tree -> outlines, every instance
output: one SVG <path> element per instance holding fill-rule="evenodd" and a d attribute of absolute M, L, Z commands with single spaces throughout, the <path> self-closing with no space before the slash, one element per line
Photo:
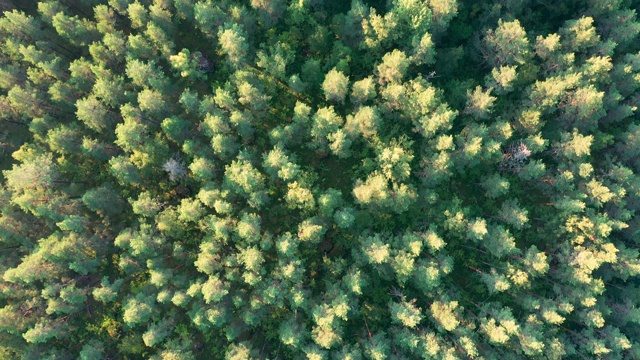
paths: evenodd
<path fill-rule="evenodd" d="M 48 131 L 47 134 L 47 143 L 51 149 L 62 154 L 78 153 L 81 142 L 79 138 L 79 128 L 73 124 L 69 126 L 62 125 Z"/>
<path fill-rule="evenodd" d="M 171 334 L 171 329 L 173 324 L 171 319 L 162 319 L 160 322 L 151 324 L 148 328 L 146 332 L 141 336 L 146 346 L 150 347 L 154 347 L 160 343 L 168 336 Z"/>
<path fill-rule="evenodd" d="M 383 332 L 377 332 L 371 339 L 371 341 L 364 346 L 364 351 L 366 355 L 372 359 L 377 360 L 381 360 L 389 356 L 390 349 L 390 345 L 385 333 Z"/>
<path fill-rule="evenodd" d="M 177 117 L 171 117 L 166 119 L 161 123 L 161 127 L 166 135 L 170 139 L 176 143 L 181 144 L 183 143 L 186 137 L 189 132 L 189 123 L 181 118 Z"/>
<path fill-rule="evenodd" d="M 255 243 L 260 240 L 261 232 L 261 221 L 260 217 L 255 214 L 249 213 L 243 215 L 237 225 L 237 232 L 240 237 L 245 240 L 249 243 Z"/>
<path fill-rule="evenodd" d="M 97 341 L 94 341 L 83 346 L 80 352 L 80 360 L 87 360 L 94 359 L 99 360 L 103 359 L 103 355 L 104 349 L 103 344 Z"/>
<path fill-rule="evenodd" d="M 93 88 L 93 94 L 103 103 L 113 108 L 117 108 L 124 104 L 128 101 L 132 101 L 132 94 L 126 89 L 124 77 L 120 75 L 113 75 L 109 70 L 99 69 L 100 78 L 95 81 Z M 107 119 L 113 122 L 112 116 Z"/>
<path fill-rule="evenodd" d="M 129 326 L 133 327 L 146 322 L 150 319 L 154 312 L 154 299 L 141 293 L 133 297 L 129 297 L 123 307 L 123 321 Z"/>
<path fill-rule="evenodd" d="M 458 12 L 458 5 L 456 1 L 448 0 L 429 0 L 428 2 L 429 6 L 432 11 L 432 19 L 431 19 L 434 28 L 434 32 L 438 33 L 444 31 L 449 23 Z"/>
<path fill-rule="evenodd" d="M 467 92 L 467 105 L 464 112 L 473 116 L 479 119 L 484 119 L 488 117 L 491 111 L 493 104 L 497 98 L 490 95 L 492 89 L 490 87 L 485 93 L 480 86 L 477 86 L 472 93 L 469 89 Z"/>
<path fill-rule="evenodd" d="M 513 88 L 513 84 L 517 77 L 517 66 L 501 66 L 501 67 L 493 69 L 491 73 L 491 78 L 487 77 L 487 82 L 490 86 L 496 90 L 501 93 L 510 92 Z"/>
<path fill-rule="evenodd" d="M 577 20 L 571 20 L 567 21 L 561 30 L 560 35 L 564 37 L 570 51 L 576 51 L 580 49 L 593 46 L 600 40 L 598 35 L 596 34 L 596 30 L 593 26 L 593 18 L 589 17 L 583 17 Z"/>
<path fill-rule="evenodd" d="M 147 37 L 155 47 L 155 50 L 159 52 L 166 60 L 174 53 L 173 49 L 175 46 L 169 35 L 162 27 L 157 25 L 152 21 L 147 23 L 147 27 L 144 32 Z"/>
<path fill-rule="evenodd" d="M 162 359 L 229 358 L 393 359 L 436 358 L 640 358 L 640 289 L 636 285 L 639 274 L 640 134 L 636 113 L 640 102 L 640 29 L 635 2 L 593 0 L 526 5 L 524 1 L 489 1 L 479 4 L 449 0 L 394 0 L 383 2 L 165 0 L 0 1 L 0 345 L 0 358 L 49 359 L 139 358 Z"/>
<path fill-rule="evenodd" d="M 41 98 L 40 94 L 30 86 L 24 88 L 18 85 L 16 85 L 8 91 L 6 99 L 7 98 L 14 111 L 22 116 L 33 118 L 39 118 L 43 116 L 43 109 L 47 108 L 46 103 Z"/>
<path fill-rule="evenodd" d="M 197 199 L 183 199 L 180 204 L 177 210 L 179 215 L 178 216 L 178 220 L 185 222 L 197 222 L 204 215 L 206 211 L 201 202 Z"/>
<path fill-rule="evenodd" d="M 193 19 L 194 11 L 194 4 L 192 0 L 174 0 L 174 4 L 173 4 L 177 12 L 178 16 L 182 19 L 186 20 L 188 19 L 189 20 Z"/>
<path fill-rule="evenodd" d="M 337 114 L 333 106 L 330 107 L 325 107 L 318 109 L 312 120 L 313 122 L 311 128 L 310 133 L 314 141 L 308 145 L 321 151 L 326 149 L 327 143 L 331 134 L 337 132 L 345 120 Z"/>
<path fill-rule="evenodd" d="M 584 136 L 577 131 L 577 128 L 571 133 L 562 133 L 561 136 L 562 139 L 557 148 L 559 152 L 569 159 L 573 159 L 576 160 L 590 154 L 590 149 L 592 142 L 594 138 L 593 135 Z"/>
<path fill-rule="evenodd" d="M 211 303 L 218 302 L 226 295 L 228 294 L 228 290 L 226 287 L 225 283 L 221 281 L 218 277 L 214 276 L 209 276 L 208 280 L 203 284 L 202 288 L 202 292 L 204 299 L 207 304 Z"/>
<path fill-rule="evenodd" d="M 96 212 L 101 215 L 111 216 L 121 212 L 122 210 L 123 203 L 117 191 L 108 184 L 85 192 L 82 198 L 83 203 L 91 210 Z"/>
<path fill-rule="evenodd" d="M 485 190 L 486 196 L 490 198 L 496 198 L 507 193 L 510 185 L 509 181 L 498 174 L 493 175 L 488 177 L 485 177 L 481 185 Z"/>
<path fill-rule="evenodd" d="M 400 82 L 404 76 L 409 66 L 410 62 L 409 58 L 405 54 L 405 53 L 396 49 L 392 52 L 388 53 L 383 56 L 381 64 L 377 66 L 378 77 L 380 85 L 384 85 L 389 82 Z"/>
<path fill-rule="evenodd" d="M 102 278 L 101 283 L 101 287 L 97 287 L 94 289 L 92 294 L 95 299 L 104 303 L 108 303 L 113 301 L 117 299 L 118 294 L 118 290 L 124 281 L 123 279 L 118 279 L 111 283 L 109 281 L 109 277 L 107 276 Z"/>
<path fill-rule="evenodd" d="M 259 11 L 262 24 L 267 28 L 272 27 L 279 19 L 283 14 L 286 8 L 285 2 L 281 0 L 251 0 L 251 6 L 255 9 Z"/>
<path fill-rule="evenodd" d="M 293 180 L 298 174 L 300 170 L 299 166 L 291 161 L 290 157 L 286 155 L 284 151 L 280 147 L 276 146 L 273 150 L 263 155 L 263 166 L 266 172 L 273 178 L 279 178 L 285 181 Z"/>
<path fill-rule="evenodd" d="M 140 171 L 131 161 L 128 157 L 122 156 L 117 156 L 119 157 L 114 157 L 109 160 L 110 169 L 111 173 L 115 176 L 119 183 L 126 184 L 133 184 L 141 182 L 142 178 Z"/>
<path fill-rule="evenodd" d="M 200 30 L 207 35 L 214 35 L 216 30 L 220 27 L 226 19 L 225 14 L 212 0 L 208 0 L 206 1 L 199 1 L 194 5 L 193 10 L 194 18 Z"/>
<path fill-rule="evenodd" d="M 592 85 L 570 92 L 565 106 L 563 103 L 563 117 L 567 123 L 572 125 L 580 130 L 587 131 L 593 131 L 597 126 L 597 121 L 606 114 L 603 109 L 603 104 L 604 92 L 600 92 Z"/>
<path fill-rule="evenodd" d="M 313 210 L 316 203 L 314 197 L 312 193 L 309 189 L 302 187 L 298 182 L 295 182 L 288 184 L 289 189 L 286 194 L 285 198 L 289 207 L 294 208 L 298 208 L 302 210 Z"/>
<path fill-rule="evenodd" d="M 138 103 L 141 110 L 146 112 L 153 116 L 161 116 L 167 112 L 166 106 L 166 102 L 163 96 L 160 92 L 148 89 L 145 89 L 138 93 Z"/>
<path fill-rule="evenodd" d="M 155 51 L 152 46 L 151 42 L 144 36 L 141 34 L 129 34 L 127 41 L 127 48 L 130 55 L 135 58 L 140 59 L 152 59 L 156 57 Z"/>
<path fill-rule="evenodd" d="M 144 27 L 149 20 L 149 16 L 148 11 L 144 6 L 137 1 L 133 2 L 130 2 L 126 12 L 128 15 L 131 22 L 131 26 L 135 29 Z"/>
<path fill-rule="evenodd" d="M 39 155 L 19 165 L 13 165 L 12 169 L 3 171 L 6 181 L 6 185 L 15 193 L 20 193 L 32 189 L 47 188 L 51 187 L 56 180 L 57 174 L 55 166 L 51 157 L 43 155 Z"/>
<path fill-rule="evenodd" d="M 412 39 L 413 53 L 411 56 L 411 61 L 417 65 L 429 64 L 433 64 L 435 61 L 435 53 L 434 45 L 431 34 L 429 32 L 425 32 L 421 37 L 417 36 Z"/>
<path fill-rule="evenodd" d="M 271 75 L 278 79 L 283 80 L 286 78 L 286 67 L 294 60 L 295 56 L 290 46 L 281 42 L 277 42 L 270 50 L 268 54 L 263 51 L 259 51 L 257 54 L 258 60 L 256 64 L 267 71 Z"/>
<path fill-rule="evenodd" d="M 181 77 L 186 78 L 192 79 L 203 80 L 206 78 L 205 74 L 200 67 L 199 63 L 196 56 L 192 55 L 188 49 L 182 49 L 178 54 L 169 56 L 169 60 L 173 68 L 179 73 Z"/>
<path fill-rule="evenodd" d="M 407 209 L 415 199 L 416 195 L 415 191 L 412 187 L 405 184 L 397 184 L 393 183 L 391 189 L 389 187 L 389 182 L 386 177 L 382 174 L 375 172 L 367 177 L 366 181 L 357 180 L 353 190 L 353 194 L 356 199 L 356 203 L 361 204 L 375 208 L 385 208 L 393 211 L 399 213 L 406 211 Z"/>
<path fill-rule="evenodd" d="M 253 207 L 260 207 L 266 204 L 268 197 L 265 188 L 265 180 L 263 175 L 248 161 L 244 159 L 238 159 L 225 167 L 224 186 L 237 194 L 247 198 Z"/>
<path fill-rule="evenodd" d="M 318 223 L 319 219 L 313 218 L 302 221 L 298 226 L 298 237 L 301 241 L 305 242 L 309 242 L 313 244 L 319 243 L 327 230 L 325 227 Z"/>
<path fill-rule="evenodd" d="M 485 39 L 485 47 L 482 52 L 485 58 L 492 66 L 497 67 L 505 65 L 521 65 L 528 61 L 531 54 L 530 46 L 524 29 L 518 20 L 504 22 L 502 19 L 498 21 L 498 26 L 495 30 L 491 29 L 487 32 Z"/>
<path fill-rule="evenodd" d="M 111 8 L 106 5 L 98 5 L 94 7 L 94 15 L 97 23 L 96 26 L 98 30 L 105 35 L 113 32 L 117 29 L 115 28 L 116 22 L 115 13 L 112 8 Z"/>
<path fill-rule="evenodd" d="M 519 207 L 518 200 L 512 199 L 504 202 L 500 211 L 500 215 L 501 219 L 518 230 L 520 230 L 525 227 L 528 220 L 528 211 Z"/>
<path fill-rule="evenodd" d="M 216 173 L 216 167 L 214 163 L 208 159 L 203 157 L 196 157 L 192 163 L 190 164 L 189 169 L 193 175 L 197 180 L 205 182 L 205 181 L 213 179 Z"/>
<path fill-rule="evenodd" d="M 23 334 L 23 338 L 29 343 L 45 343 L 52 338 L 57 338 L 62 336 L 64 332 L 64 325 L 51 321 L 41 321 L 34 326 Z"/>
<path fill-rule="evenodd" d="M 352 103 L 356 104 L 360 104 L 368 100 L 372 99 L 376 97 L 375 83 L 372 77 L 370 77 L 354 82 L 352 88 L 352 92 L 350 98 Z"/>
<path fill-rule="evenodd" d="M 219 30 L 218 33 L 219 42 L 223 52 L 226 54 L 231 64 L 237 66 L 244 61 L 244 59 L 248 54 L 248 48 L 244 34 L 244 31 L 242 27 L 236 24 L 233 24 L 223 29 L 222 26 Z"/>
<path fill-rule="evenodd" d="M 388 180 L 381 174 L 373 174 L 364 182 L 358 181 L 353 191 L 354 195 L 358 201 L 364 204 L 384 202 L 388 197 L 387 186 L 388 188 Z"/>
<path fill-rule="evenodd" d="M 352 141 L 346 132 L 342 129 L 339 129 L 335 132 L 327 135 L 327 140 L 331 141 L 329 146 L 333 154 L 342 159 L 347 158 L 351 156 L 351 147 Z"/>
<path fill-rule="evenodd" d="M 13 34 L 16 39 L 21 40 L 31 40 L 37 38 L 41 30 L 41 23 L 38 19 L 28 15 L 21 11 L 15 9 L 11 11 L 3 11 L 3 17 L 0 23 L 2 30 L 9 34 Z"/>
<path fill-rule="evenodd" d="M 399 34 L 396 30 L 398 23 L 398 19 L 395 12 L 389 12 L 383 16 L 379 15 L 373 8 L 369 14 L 368 18 L 363 20 L 362 23 L 364 38 L 364 42 L 365 46 L 374 49 L 378 48 L 398 39 Z"/>
<path fill-rule="evenodd" d="M 379 128 L 382 124 L 382 120 L 377 107 L 363 106 L 358 108 L 358 110 L 355 115 L 351 116 L 352 115 L 347 116 L 345 128 L 350 134 L 361 134 L 366 138 L 374 137 L 377 133 Z"/>
<path fill-rule="evenodd" d="M 435 301 L 430 305 L 431 314 L 435 320 L 437 325 L 441 326 L 444 330 L 449 331 L 453 331 L 460 323 L 456 316 L 454 311 L 458 306 L 458 301 Z"/>
<path fill-rule="evenodd" d="M 341 228 L 347 228 L 351 227 L 355 220 L 354 211 L 350 208 L 347 208 L 336 211 L 334 215 L 334 220 L 337 226 Z"/>
<path fill-rule="evenodd" d="M 135 119 L 129 118 L 128 116 L 124 116 L 124 122 L 116 125 L 115 132 L 117 138 L 115 143 L 125 151 L 131 152 L 140 147 L 144 142 L 148 136 L 148 127 Z M 125 110 L 124 106 L 121 110 Z M 131 110 L 135 110 L 132 107 Z"/>
<path fill-rule="evenodd" d="M 110 112 L 95 98 L 85 98 L 77 101 L 76 104 L 77 109 L 76 116 L 85 123 L 87 127 L 97 132 L 102 132 L 104 129 L 112 126 L 114 121 L 113 120 Z"/>
<path fill-rule="evenodd" d="M 263 114 L 267 107 L 270 97 L 263 95 L 260 89 L 252 85 L 248 82 L 243 82 L 238 85 L 238 102 L 243 105 L 251 109 L 257 114 Z"/>
<path fill-rule="evenodd" d="M 410 176 L 411 170 L 410 164 L 413 159 L 413 154 L 402 147 L 398 145 L 392 144 L 391 147 L 385 148 L 378 153 L 378 161 L 382 174 L 384 174 L 387 179 L 393 181 L 401 181 L 405 180 Z"/>
<path fill-rule="evenodd" d="M 140 87 L 148 87 L 163 91 L 167 85 L 167 80 L 163 71 L 156 65 L 155 61 L 151 60 L 146 63 L 135 58 L 127 58 L 126 69 L 126 74 L 131 79 L 134 84 Z"/>
<path fill-rule="evenodd" d="M 52 19 L 52 24 L 57 32 L 61 36 L 74 45 L 82 47 L 87 45 L 95 41 L 99 40 L 99 34 L 94 23 L 86 19 L 81 19 L 76 16 L 70 17 L 63 13 L 65 12 L 58 12 Z"/>
<path fill-rule="evenodd" d="M 334 68 L 327 73 L 324 80 L 322 84 L 322 88 L 324 92 L 326 100 L 334 102 L 343 103 L 348 90 L 349 82 L 349 78 L 343 73 Z"/>

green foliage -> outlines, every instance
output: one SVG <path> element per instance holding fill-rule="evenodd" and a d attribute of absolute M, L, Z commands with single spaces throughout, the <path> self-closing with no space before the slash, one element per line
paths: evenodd
<path fill-rule="evenodd" d="M 137 296 L 128 298 L 124 303 L 123 308 L 124 312 L 122 318 L 125 324 L 132 327 L 139 324 L 144 324 L 150 319 L 153 314 L 154 307 L 153 309 L 154 302 L 152 298 L 145 296 L 140 292 Z"/>
<path fill-rule="evenodd" d="M 117 292 L 123 282 L 123 279 L 119 279 L 110 284 L 109 281 L 109 277 L 105 276 L 101 281 L 101 286 L 94 289 L 92 294 L 95 299 L 104 303 L 112 302 L 117 299 L 118 294 Z"/>
<path fill-rule="evenodd" d="M 372 77 L 368 77 L 361 80 L 354 82 L 352 88 L 352 92 L 350 96 L 351 102 L 355 104 L 359 104 L 371 99 L 375 98 L 376 94 L 375 83 Z"/>
<path fill-rule="evenodd" d="M 393 320 L 400 323 L 405 326 L 410 328 L 414 328 L 419 324 L 423 317 L 420 313 L 420 309 L 415 307 L 411 302 L 407 302 L 403 301 L 402 303 L 391 303 L 389 306 L 391 315 L 393 316 Z"/>
<path fill-rule="evenodd" d="M 469 114 L 474 117 L 478 119 L 485 119 L 489 117 L 493 104 L 497 98 L 490 95 L 492 89 L 489 89 L 485 92 L 483 92 L 481 87 L 477 86 L 472 93 L 469 89 L 467 92 L 468 101 L 467 99 L 467 105 L 464 112 Z"/>
<path fill-rule="evenodd" d="M 79 100 L 76 104 L 77 110 L 76 114 L 77 118 L 85 123 L 89 128 L 98 132 L 102 132 L 105 128 L 109 126 L 108 116 L 109 116 L 107 109 L 95 98 L 86 98 Z"/>
<path fill-rule="evenodd" d="M 344 102 L 344 99 L 348 91 L 349 81 L 348 77 L 342 72 L 337 70 L 338 69 L 334 68 L 326 74 L 324 81 L 322 84 L 322 88 L 324 92 L 326 100 L 340 103 Z"/>
<path fill-rule="evenodd" d="M 379 82 L 383 85 L 389 82 L 400 82 L 404 76 L 409 66 L 409 60 L 403 52 L 396 49 L 392 52 L 385 54 L 382 59 L 382 63 L 377 67 Z"/>
<path fill-rule="evenodd" d="M 110 186 L 107 185 L 86 191 L 82 198 L 83 203 L 90 209 L 100 214 L 109 215 L 113 215 L 122 211 L 122 202 L 117 191 Z"/>
<path fill-rule="evenodd" d="M 248 45 L 245 38 L 243 28 L 239 25 L 235 23 L 224 29 L 221 27 L 218 32 L 219 43 L 222 50 L 227 56 L 230 62 L 235 65 L 239 65 L 247 55 L 248 49 Z"/>
<path fill-rule="evenodd" d="M 514 65 L 523 64 L 529 59 L 531 52 L 525 29 L 521 25 L 519 20 L 504 22 L 501 18 L 498 22 L 498 26 L 495 30 L 491 29 L 487 32 L 485 40 L 486 47 L 485 58 L 492 66 Z"/>
<path fill-rule="evenodd" d="M 265 190 L 265 178 L 249 161 L 242 159 L 233 162 L 225 168 L 225 172 L 224 183 L 227 188 L 239 195 L 246 197 L 250 202 L 251 206 L 255 207 L 259 207 L 267 203 L 268 198 Z"/>
<path fill-rule="evenodd" d="M 96 359 L 98 360 L 103 359 L 104 350 L 103 345 L 99 342 L 93 342 L 84 345 L 81 350 L 79 359 L 84 360 Z"/>
<path fill-rule="evenodd" d="M 446 0 L 332 1 L 95 0 L 83 1 L 0 1 L 0 303 L 0 359 L 245 359 L 584 358 L 632 359 L 640 357 L 638 214 L 640 207 L 640 129 L 637 113 L 640 96 L 640 25 L 634 1 L 547 2 Z"/>
<path fill-rule="evenodd" d="M 192 55 L 188 49 L 182 49 L 178 54 L 169 56 L 169 60 L 173 68 L 178 72 L 181 77 L 185 78 L 203 80 L 205 79 L 204 71 L 200 70 L 199 65 L 197 58 L 198 53 Z"/>
<path fill-rule="evenodd" d="M 430 311 L 431 309 L 431 314 L 436 321 L 436 323 L 447 331 L 453 331 L 460 323 L 455 314 L 454 311 L 458 306 L 458 301 L 443 302 L 439 301 L 435 301 L 431 304 Z"/>

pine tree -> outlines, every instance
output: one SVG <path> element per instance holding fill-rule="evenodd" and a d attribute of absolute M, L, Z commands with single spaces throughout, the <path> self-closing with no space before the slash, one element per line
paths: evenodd
<path fill-rule="evenodd" d="M 517 1 L 477 3 L 447 0 L 332 3 L 319 1 L 110 0 L 25 2 L 0 0 L 0 331 L 0 358 L 50 359 L 343 358 L 348 359 L 479 358 L 637 358 L 639 252 L 635 243 L 638 233 L 640 133 L 636 117 L 640 85 L 639 24 L 632 1 L 560 2 L 528 7 Z"/>

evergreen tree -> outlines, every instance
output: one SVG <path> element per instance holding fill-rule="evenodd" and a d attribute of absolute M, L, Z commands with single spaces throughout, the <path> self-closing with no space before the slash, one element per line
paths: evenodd
<path fill-rule="evenodd" d="M 639 253 L 637 246 L 640 224 L 640 127 L 637 114 L 640 96 L 640 25 L 635 2 L 593 0 L 577 2 L 410 0 L 336 2 L 267 0 L 138 0 L 36 1 L 0 0 L 0 315 L 0 359 L 298 359 L 393 359 L 640 358 Z"/>

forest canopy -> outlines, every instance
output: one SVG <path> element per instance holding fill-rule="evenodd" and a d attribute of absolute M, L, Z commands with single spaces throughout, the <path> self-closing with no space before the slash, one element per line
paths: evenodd
<path fill-rule="evenodd" d="M 311 359 L 640 359 L 640 37 L 639 2 L 630 0 L 490 1 L 454 0 L 121 0 L 0 0 L 0 359 Z"/>

